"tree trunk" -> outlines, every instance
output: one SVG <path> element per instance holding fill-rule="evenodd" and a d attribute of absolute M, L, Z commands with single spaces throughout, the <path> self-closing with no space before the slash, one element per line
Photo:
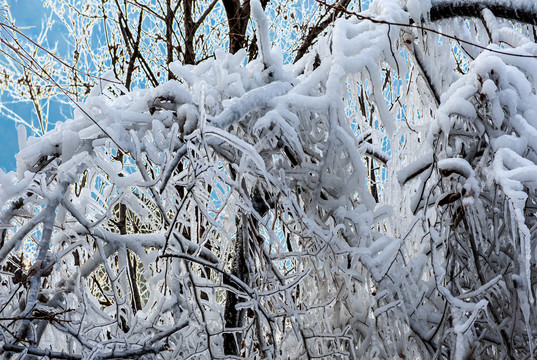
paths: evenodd
<path fill-rule="evenodd" d="M 248 254 L 248 217 L 240 212 L 236 219 L 237 231 L 234 251 L 234 257 L 231 272 L 231 274 L 237 277 L 242 281 L 247 284 L 249 283 L 249 272 L 246 259 Z M 238 310 L 235 305 L 247 299 L 237 296 L 233 291 L 228 291 L 227 296 L 224 316 L 226 329 L 233 328 L 238 328 L 244 325 L 244 310 Z M 239 356 L 239 345 L 241 341 L 241 337 L 239 332 L 228 332 L 224 334 L 224 354 Z M 234 286 L 228 278 L 224 277 L 224 284 Z"/>

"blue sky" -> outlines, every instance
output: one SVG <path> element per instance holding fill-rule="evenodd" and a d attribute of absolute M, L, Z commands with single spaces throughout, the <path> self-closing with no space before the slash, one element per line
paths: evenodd
<path fill-rule="evenodd" d="M 15 170 L 15 155 L 18 150 L 16 124 L 5 117 L 0 112 L 0 168 L 5 171 Z M 20 26 L 32 26 L 35 27 L 25 30 L 29 34 L 40 33 L 37 29 L 41 27 L 41 17 L 43 13 L 42 8 L 42 1 L 37 0 L 15 1 L 8 0 L 7 3 L 10 7 L 11 13 L 16 20 L 16 24 Z M 15 106 L 17 113 L 22 117 L 28 118 L 32 116 L 31 108 L 23 106 Z M 5 91 L 0 96 L 0 102 L 13 109 L 13 104 L 9 104 L 12 100 Z"/>
<path fill-rule="evenodd" d="M 44 0 L 0 0 L 0 10 L 5 3 L 9 6 L 11 15 L 17 25 L 27 36 L 37 39 L 51 13 L 51 9 L 42 7 Z M 16 123 L 8 118 L 0 112 L 0 168 L 5 171 L 16 170 L 15 155 L 18 151 Z M 69 56 L 73 49 L 67 30 L 58 17 L 52 17 L 54 23 L 47 33 L 46 42 L 42 45 L 49 49 L 56 49 L 56 54 L 62 56 Z M 10 97 L 5 90 L 0 96 L 0 103 L 14 112 L 28 123 L 36 125 L 38 121 L 32 103 L 24 103 Z M 52 100 L 49 112 L 49 119 L 48 130 L 52 130 L 54 122 L 66 120 L 72 113 L 72 106 L 62 105 L 57 100 Z M 314 0 L 296 0 L 295 5 L 300 8 L 299 4 L 308 7 L 307 3 Z M 363 9 L 368 7 L 370 1 L 362 0 Z M 32 135 L 32 130 L 27 132 Z"/>
<path fill-rule="evenodd" d="M 11 170 L 15 170 L 15 160 L 14 156 L 18 150 L 16 124 L 4 116 L 0 112 L 0 168 L 5 171 Z M 13 17 L 16 19 L 16 23 L 21 26 L 31 26 L 40 27 L 42 11 L 36 11 L 36 9 L 42 9 L 42 4 L 39 0 L 13 1 L 8 0 L 7 3 L 10 6 Z M 12 100 L 5 91 L 0 96 L 0 101 L 6 106 L 13 108 L 13 104 L 9 104 Z M 23 117 L 32 117 L 31 109 L 19 106 L 16 110 Z M 27 30 L 28 34 L 36 31 L 36 28 Z"/>
<path fill-rule="evenodd" d="M 35 39 L 39 36 L 45 21 L 50 13 L 50 9 L 43 8 L 43 0 L 0 0 L 0 5 L 5 2 L 9 6 L 12 17 L 15 21 L 15 24 L 22 29 L 25 34 Z M 0 113 L 0 168 L 5 171 L 15 170 L 16 165 L 15 160 L 15 155 L 18 151 L 17 130 L 16 131 L 17 124 Z M 0 103 L 7 107 L 29 123 L 37 123 L 36 115 L 32 110 L 31 104 L 17 102 L 4 91 L 0 96 Z M 58 43 L 57 49 L 60 54 L 63 50 L 67 51 L 67 48 L 62 48 L 61 45 L 69 43 L 65 41 L 66 36 L 65 29 L 60 21 L 56 21 L 48 33 L 46 45 L 52 48 Z M 62 119 L 63 115 L 59 112 L 59 107 L 57 103 L 53 103 L 51 107 L 50 114 L 51 123 Z M 52 129 L 52 124 L 49 124 L 48 130 Z"/>

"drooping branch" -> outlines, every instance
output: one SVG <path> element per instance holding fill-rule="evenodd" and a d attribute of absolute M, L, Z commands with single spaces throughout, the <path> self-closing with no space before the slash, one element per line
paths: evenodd
<path fill-rule="evenodd" d="M 505 55 L 513 57 L 528 58 L 537 58 L 537 55 L 522 53 L 516 53 L 492 48 L 467 40 L 465 40 L 456 35 L 443 32 L 439 30 L 429 27 L 423 25 L 417 24 L 411 19 L 407 22 L 403 22 L 389 21 L 384 19 L 368 16 L 340 7 L 336 4 L 330 4 L 323 0 L 315 0 L 319 3 L 329 8 L 336 8 L 349 15 L 355 16 L 358 20 L 367 20 L 375 24 L 385 24 L 391 26 L 396 26 L 404 28 L 408 28 L 417 29 L 424 32 L 428 32 L 442 36 L 448 39 L 454 40 L 462 44 L 470 45 L 482 50 L 493 53 Z M 481 17 L 477 12 L 474 17 Z M 441 20 L 437 16 L 434 21 Z M 522 21 L 515 18 L 509 20 Z M 514 10 L 511 12 L 515 13 L 519 10 Z M 487 7 L 483 7 L 485 8 L 491 10 Z M 444 18 L 450 18 L 448 16 Z"/>

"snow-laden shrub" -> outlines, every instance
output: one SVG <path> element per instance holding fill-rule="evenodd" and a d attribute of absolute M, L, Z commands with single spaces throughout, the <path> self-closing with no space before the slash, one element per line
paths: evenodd
<path fill-rule="evenodd" d="M 534 350 L 535 304 L 535 227 L 537 48 L 525 33 L 497 20 L 491 11 L 482 9 L 483 21 L 463 28 L 464 41 L 503 43 L 513 48 L 457 48 L 450 41 L 431 41 L 426 29 L 394 24 L 434 22 L 443 3 L 409 1 L 407 13 L 396 1 L 374 1 L 369 11 L 338 20 L 310 51 L 294 65 L 284 65 L 282 52 L 270 46 L 267 20 L 258 1 L 251 2 L 260 58 L 247 63 L 244 50 L 233 55 L 222 52 L 196 66 L 171 63 L 170 68 L 177 78 L 153 88 L 128 90 L 107 73 L 83 103 L 77 103 L 74 116 L 40 138 L 28 137 L 20 127 L 16 173 L 0 174 L 1 224 L 0 255 L 3 267 L 0 295 L 2 354 L 72 358 L 284 358 L 528 358 Z M 21 249 L 34 245 L 36 258 L 23 258 Z M 442 21 L 442 31 L 452 31 L 460 21 Z M 477 10 L 457 3 L 459 13 Z"/>

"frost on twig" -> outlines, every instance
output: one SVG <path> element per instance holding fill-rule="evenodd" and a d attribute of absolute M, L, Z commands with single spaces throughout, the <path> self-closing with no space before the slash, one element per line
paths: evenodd
<path fill-rule="evenodd" d="M 213 357 L 228 355 L 279 357 L 329 356 L 336 347 L 341 354 L 352 354 L 359 342 L 367 353 L 373 324 L 368 317 L 369 281 L 358 275 L 361 270 L 360 254 L 365 251 L 372 270 L 379 259 L 373 246 L 388 239 L 369 230 L 385 215 L 373 216 L 376 204 L 367 186 L 362 154 L 367 153 L 385 164 L 390 160 L 374 141 L 362 143 L 352 134 L 343 99 L 349 74 L 378 72 L 375 60 L 390 58 L 389 46 L 379 47 L 370 39 L 381 39 L 384 30 L 363 23 L 340 22 L 334 30 L 334 44 L 322 43 L 317 51 L 329 54 L 322 66 L 331 71 L 315 72 L 313 56 L 306 56 L 296 68 L 309 69 L 299 72 L 283 64 L 282 55 L 270 47 L 267 25 L 259 3 L 253 5 L 258 34 L 260 58 L 244 65 L 246 53 L 226 54 L 221 51 L 198 66 L 170 65 L 179 81 L 171 80 L 155 88 L 112 91 L 117 84 L 102 81 L 75 115 L 40 138 L 21 137 L 17 176 L 6 174 L 1 184 L 4 204 L 22 204 L 4 209 L 3 221 L 14 226 L 7 231 L 0 253 L 7 256 L 18 250 L 27 239 L 38 238 L 51 270 L 28 273 L 28 282 L 18 287 L 9 282 L 1 309 L 26 318 L 11 325 L 16 330 L 4 331 L 5 351 L 53 357 L 123 357 L 154 353 L 169 359 L 192 356 Z M 39 323 L 30 316 L 34 310 L 70 308 L 60 322 Z M 18 339 L 30 339 L 37 347 L 21 348 Z M 358 311 L 363 325 L 355 327 L 357 318 L 342 316 Z M 39 348 L 54 338 L 55 352 Z M 367 40 L 367 45 L 349 52 L 349 45 Z M 377 97 L 381 97 L 379 78 L 374 77 Z M 396 248 L 390 247 L 381 257 L 392 257 Z M 363 59 L 362 67 L 352 63 L 357 58 Z M 21 311 L 16 303 L 27 297 Z M 318 321 L 325 314 L 334 321 Z M 385 122 L 393 133 L 393 122 Z M 53 293 L 61 296 L 47 301 Z"/>
<path fill-rule="evenodd" d="M 418 27 L 406 27 L 402 38 L 399 25 L 410 23 L 410 16 L 427 24 L 432 6 L 410 2 L 409 14 L 397 1 L 381 0 L 360 14 L 347 11 L 295 65 L 284 64 L 280 50 L 270 46 L 268 24 L 259 2 L 252 2 L 260 58 L 247 62 L 245 50 L 230 54 L 221 51 L 195 66 L 171 62 L 170 69 L 176 78 L 150 89 L 127 89 L 104 80 L 72 117 L 41 137 L 28 137 L 20 130 L 16 173 L 0 174 L 1 221 L 0 256 L 3 268 L 0 296 L 2 353 L 68 358 L 224 358 L 235 355 L 250 358 L 457 358 L 531 357 L 533 352 L 535 257 L 534 243 L 537 163 L 535 58 L 508 56 L 509 52 L 536 56 L 537 50 L 525 31 L 517 32 L 485 10 L 464 37 L 481 41 L 489 30 L 491 39 L 512 46 L 496 53 L 461 50 Z M 37 259 L 21 259 L 17 252 L 31 242 L 38 244 Z M 442 22 L 443 31 L 454 30 Z"/>

